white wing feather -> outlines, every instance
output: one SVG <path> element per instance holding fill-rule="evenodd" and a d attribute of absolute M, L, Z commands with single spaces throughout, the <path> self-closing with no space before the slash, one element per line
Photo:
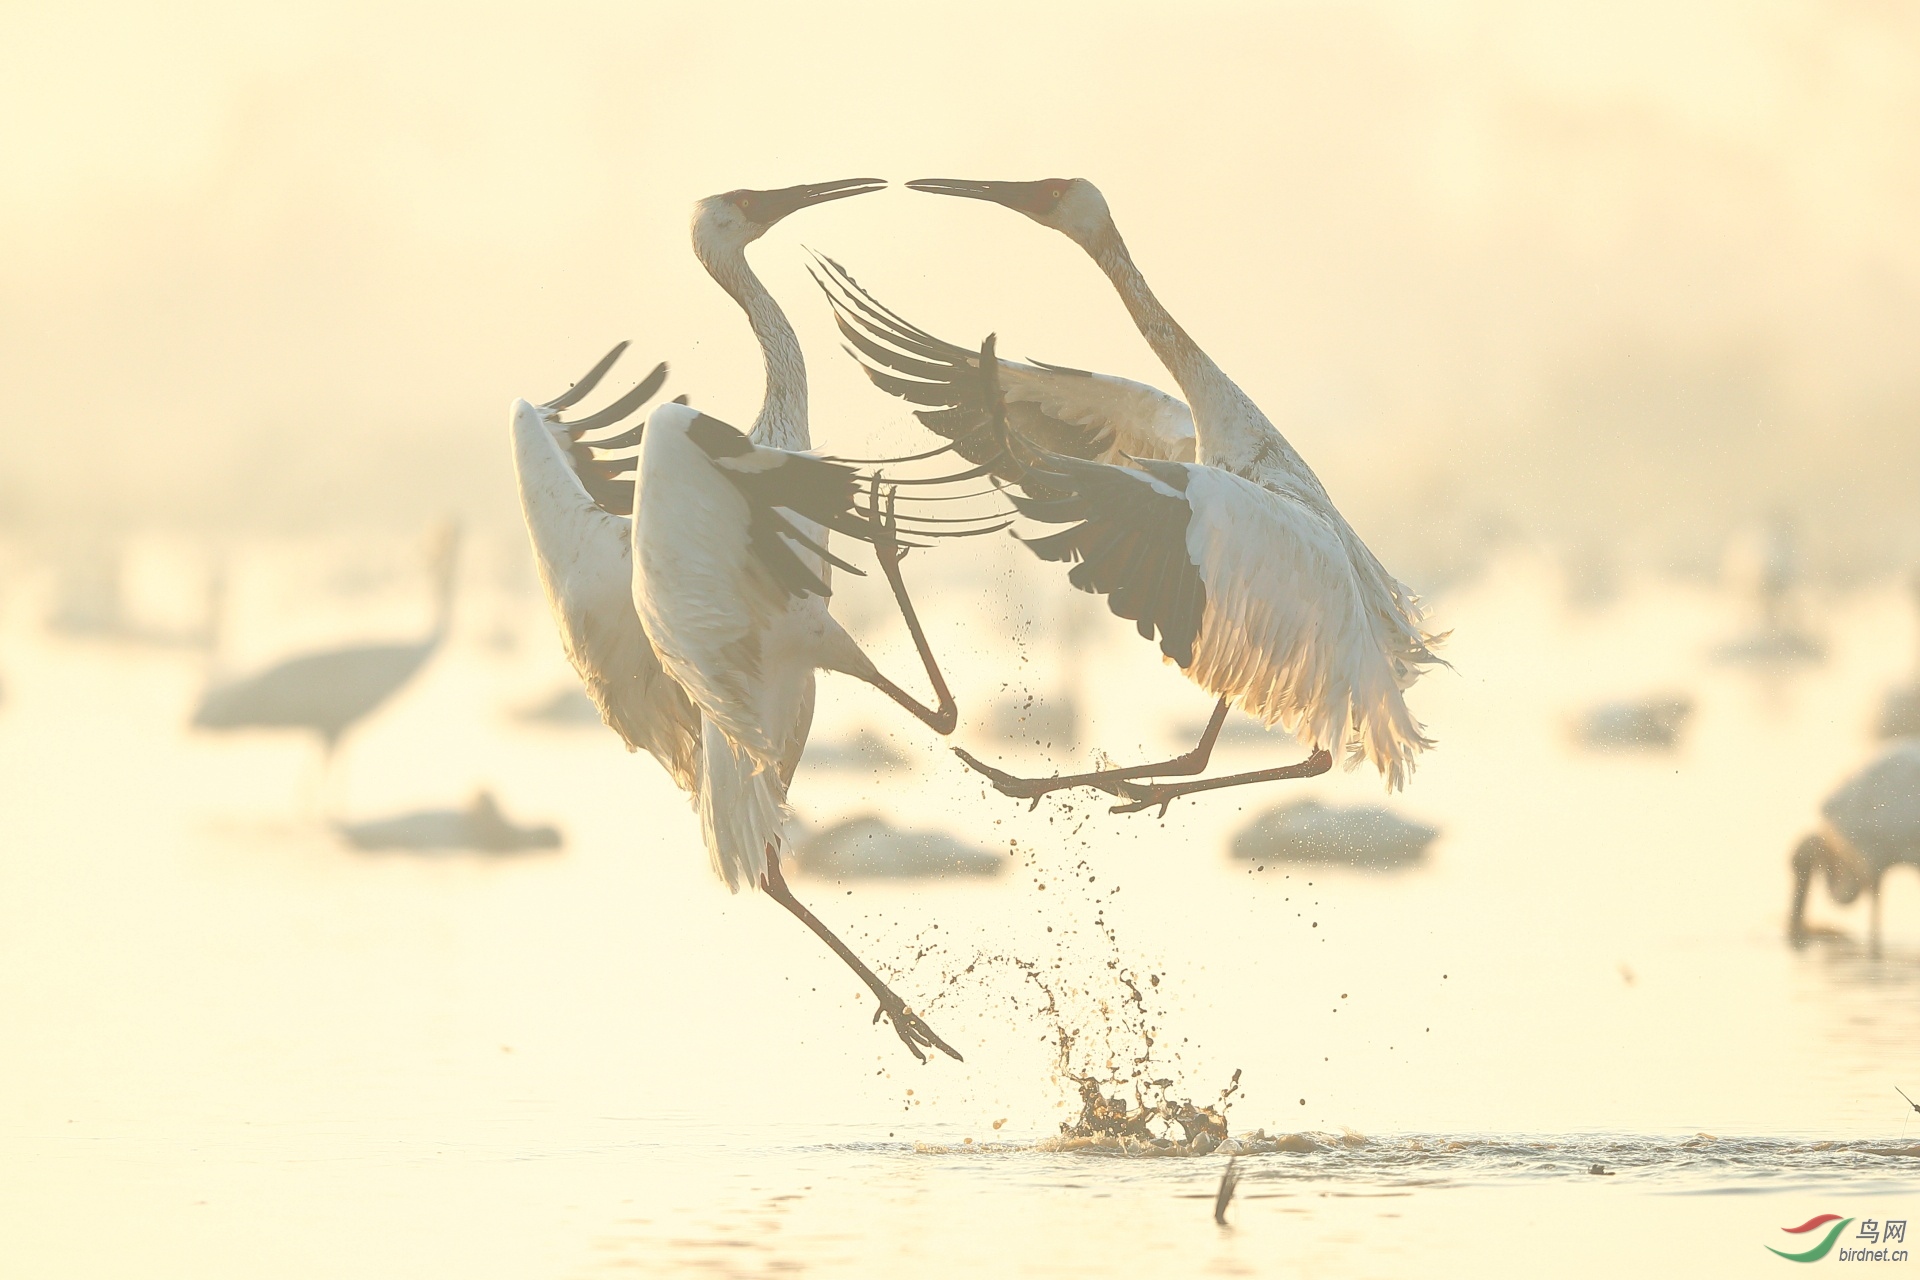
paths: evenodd
<path fill-rule="evenodd" d="M 684 791 L 692 792 L 698 784 L 700 719 L 681 688 L 666 673 L 642 629 L 633 605 L 629 521 L 600 509 L 588 495 L 537 409 L 522 401 L 513 406 L 512 435 L 520 495 L 540 577 L 568 657 L 606 723 L 620 735 L 630 750 L 644 749 L 655 757 Z"/>
<path fill-rule="evenodd" d="M 1011 427 L 1042 448 L 1087 460 L 1123 465 L 1130 458 L 1190 462 L 1196 457 L 1194 420 L 1186 403 L 1152 386 L 1128 379 L 1055 365 L 999 359 L 998 373 Z M 831 304 L 849 351 L 881 389 L 937 411 L 921 415 L 928 426 L 952 439 L 992 413 L 978 351 L 948 342 L 913 324 L 871 295 L 839 264 L 821 257 L 816 278 Z M 1091 441 L 1105 439 L 1104 448 L 1096 452 Z M 1062 433 L 1060 424 L 1081 430 Z"/>
<path fill-rule="evenodd" d="M 1195 457 L 1195 434 L 1192 413 L 1183 401 L 1150 385 L 1117 376 L 1047 367 L 1000 359 L 999 374 L 1010 414 L 1017 415 L 1017 406 L 1030 403 L 1046 416 L 1075 425 L 1112 431 L 1112 445 L 1092 460 L 1123 465 L 1128 458 L 1191 462 Z"/>
<path fill-rule="evenodd" d="M 683 412 L 680 406 L 666 405 L 655 411 L 642 445 L 635 496 L 633 605 L 667 672 L 682 685 L 690 699 L 762 768 L 778 769 L 787 750 L 788 724 L 794 717 L 769 706 L 762 651 L 768 635 L 787 610 L 786 596 L 750 552 L 749 510 L 745 499 L 686 435 L 685 428 L 668 426 L 663 415 Z"/>
<path fill-rule="evenodd" d="M 1349 768 L 1363 758 L 1378 767 L 1391 790 L 1404 786 L 1418 752 L 1432 745 L 1406 705 L 1402 691 L 1419 673 L 1409 656 L 1408 620 L 1382 605 L 1356 573 L 1337 524 L 1307 504 L 1218 469 L 1190 465 L 1187 496 L 1192 512 L 1186 546 L 1207 587 L 1207 602 L 1189 678 L 1269 725 L 1279 724 L 1305 744 L 1346 749 Z"/>

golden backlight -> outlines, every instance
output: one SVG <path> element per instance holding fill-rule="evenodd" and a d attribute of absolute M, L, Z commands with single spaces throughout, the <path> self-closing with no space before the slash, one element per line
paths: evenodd
<path fill-rule="evenodd" d="M 1893 1089 L 1920 1090 L 1920 898 L 1910 866 L 1887 877 L 1881 946 L 1867 942 L 1868 908 L 1812 892 L 1809 918 L 1843 935 L 1788 945 L 1789 856 L 1834 788 L 1874 758 L 1884 695 L 1916 680 L 1912 573 L 1920 557 L 1920 9 L 1893 3 L 1148 4 L 0 4 L 0 947 L 0 1275 L 159 1278 L 683 1275 L 1757 1275 L 1815 1214 L 1920 1222 L 1911 1176 L 1920 1127 Z M 796 213 L 747 250 L 807 351 L 816 444 L 866 458 L 937 444 L 844 356 L 803 245 L 943 339 L 1172 387 L 1104 279 L 1073 244 L 1003 207 L 907 191 L 914 177 L 1094 180 L 1166 307 L 1286 433 L 1381 560 L 1429 599 L 1450 660 L 1407 695 L 1438 744 L 1394 798 L 1369 770 L 1178 801 L 1165 818 L 1109 815 L 1104 796 L 1006 800 L 869 688 L 826 676 L 794 807 L 811 832 L 870 813 L 987 851 L 1000 874 L 932 882 L 794 877 L 795 889 L 967 1056 L 913 1063 L 838 962 L 775 906 L 716 884 L 683 795 L 600 726 L 562 723 L 574 683 L 532 573 L 506 429 L 513 400 L 551 398 L 623 338 L 616 393 L 667 360 L 665 391 L 744 428 L 761 403 L 762 364 L 745 321 L 688 248 L 696 199 L 861 174 L 890 188 Z M 1212 704 L 1122 624 L 1003 536 L 912 554 L 905 568 L 962 709 L 953 745 L 1042 774 L 1183 751 Z M 313 648 L 435 635 L 435 524 L 461 527 L 448 630 L 414 680 L 351 732 L 324 781 L 310 739 L 189 730 L 207 685 Z M 1240 1069 L 1230 1126 L 1317 1147 L 1243 1156 L 1225 1230 L 1210 1216 L 1224 1161 L 1045 1149 L 1079 1101 L 1058 1052 L 1067 1030 L 1084 1071 L 1144 1055 L 1179 1096 L 1210 1102 Z M 1395 873 L 1229 858 L 1229 844 L 1266 808 L 1298 798 L 1389 807 L 1440 832 L 1426 858 Z M 558 828 L 565 848 L 504 856 L 364 852 L 333 826 L 472 805 L 483 789 L 504 819 Z M 883 583 L 840 576 L 833 609 L 889 672 L 924 690 Z M 1687 703 L 1672 749 L 1595 750 L 1590 712 L 1630 698 Z M 1240 728 L 1221 761 L 1251 770 L 1304 754 Z"/>

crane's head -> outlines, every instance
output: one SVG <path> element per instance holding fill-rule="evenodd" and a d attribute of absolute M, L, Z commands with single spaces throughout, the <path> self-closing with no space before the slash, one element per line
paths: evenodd
<path fill-rule="evenodd" d="M 695 204 L 692 225 L 696 253 L 715 248 L 742 249 L 787 216 L 814 205 L 876 191 L 886 185 L 881 179 L 850 179 L 769 190 L 740 189 L 707 197 Z"/>
<path fill-rule="evenodd" d="M 1095 236 L 1113 225 L 1110 211 L 1099 189 L 1086 179 L 1052 178 L 1025 182 L 965 180 L 930 178 L 908 182 L 909 189 L 937 194 L 990 201 L 1008 207 L 1086 246 Z"/>
<path fill-rule="evenodd" d="M 1789 930 L 1796 939 L 1809 933 L 1805 920 L 1805 909 L 1809 889 L 1816 872 L 1825 878 L 1830 896 L 1835 903 L 1843 906 L 1852 903 L 1873 880 L 1873 873 L 1863 857 L 1843 842 L 1818 832 L 1806 836 L 1796 848 L 1789 862 L 1795 879 L 1790 911 Z"/>

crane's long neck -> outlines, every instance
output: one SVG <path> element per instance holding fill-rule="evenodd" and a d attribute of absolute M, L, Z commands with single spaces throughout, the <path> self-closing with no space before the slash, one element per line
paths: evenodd
<path fill-rule="evenodd" d="M 743 248 L 730 247 L 699 255 L 711 275 L 744 310 L 761 350 L 765 369 L 764 401 L 750 433 L 754 442 L 771 447 L 802 450 L 810 448 L 806 367 L 797 336 L 777 302 L 747 263 Z"/>
<path fill-rule="evenodd" d="M 455 565 L 454 554 L 449 548 L 436 566 L 434 621 L 427 642 L 435 647 L 445 639 L 450 630 L 453 617 Z"/>
<path fill-rule="evenodd" d="M 1193 412 L 1199 460 L 1237 470 L 1258 462 L 1273 446 L 1287 447 L 1268 419 L 1184 330 L 1155 295 L 1131 257 L 1118 229 L 1110 223 L 1083 245 L 1117 290 L 1143 337 L 1177 381 Z"/>

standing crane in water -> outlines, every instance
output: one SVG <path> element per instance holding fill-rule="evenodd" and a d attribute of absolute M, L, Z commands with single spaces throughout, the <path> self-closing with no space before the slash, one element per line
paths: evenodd
<path fill-rule="evenodd" d="M 1824 877 L 1833 902 L 1848 906 L 1864 891 L 1870 899 L 1869 945 L 1877 950 L 1881 936 L 1881 893 L 1883 878 L 1892 867 L 1903 864 L 1920 868 L 1920 740 L 1900 739 L 1887 746 L 1876 759 L 1844 783 L 1823 803 L 1820 826 L 1801 840 L 1789 860 L 1795 882 L 1790 903 L 1789 938 L 1796 942 L 1833 931 L 1806 923 L 1806 906 L 1814 874 Z"/>
<path fill-rule="evenodd" d="M 436 530 L 429 559 L 434 585 L 434 618 L 425 636 L 413 642 L 353 645 L 290 657 L 252 675 L 216 683 L 205 692 L 190 721 L 195 728 L 223 731 L 265 728 L 303 729 L 318 736 L 322 751 L 321 787 L 324 794 L 342 738 L 410 681 L 445 641 L 451 620 L 458 532 L 448 523 Z"/>
<path fill-rule="evenodd" d="M 1072 562 L 1071 585 L 1104 596 L 1195 683 L 1219 699 L 1195 748 L 1170 760 L 1047 778 L 1017 778 L 960 751 L 961 757 L 1006 795 L 1034 799 L 1059 789 L 1091 785 L 1124 799 L 1116 811 L 1138 811 L 1194 792 L 1316 775 L 1330 768 L 1334 752 L 1375 765 L 1392 790 L 1405 785 L 1418 753 L 1433 745 L 1402 696 L 1427 666 L 1439 662 L 1419 598 L 1385 569 L 1343 517 L 1307 463 L 1261 411 L 1167 312 L 1136 267 L 1099 190 L 1083 178 L 1001 183 L 925 178 L 908 184 L 917 191 L 996 202 L 1066 235 L 1087 252 L 1111 281 L 1144 338 L 1180 386 L 1186 403 L 1144 384 L 1050 364 L 1004 361 L 946 343 L 889 311 L 828 259 L 822 281 L 843 334 L 877 386 L 925 407 L 917 417 L 1025 493 L 1015 504 L 1032 519 L 1073 527 L 1027 543 L 1042 559 Z M 1312 750 L 1301 763 L 1223 777 L 1174 782 L 1142 781 L 1203 773 L 1230 707 L 1235 705 L 1268 726 L 1279 725 Z"/>
<path fill-rule="evenodd" d="M 747 263 L 744 249 L 782 219 L 807 207 L 880 189 L 876 180 L 852 180 L 769 190 L 739 190 L 703 199 L 695 207 L 692 230 L 694 253 L 718 284 L 740 305 L 759 344 L 765 369 L 763 404 L 748 434 L 679 404 L 661 406 L 644 425 L 594 443 L 556 417 L 599 381 L 619 347 L 568 395 L 539 408 L 521 400 L 512 407 L 512 433 L 523 506 L 541 577 L 570 659 L 611 726 L 634 748 L 649 749 L 694 802 L 714 869 L 731 887 L 763 890 L 821 938 L 868 985 L 902 1041 L 920 1059 L 927 1046 L 960 1057 L 790 892 L 781 871 L 787 791 L 804 749 L 813 711 L 815 667 L 843 670 L 881 688 L 938 731 L 950 732 L 956 713 L 901 586 L 890 518 L 870 477 L 870 515 L 855 513 L 852 469 L 811 456 L 805 363 L 796 337 L 783 312 Z M 827 528 L 884 544 L 882 559 L 936 690 L 939 708 L 928 710 L 881 677 L 824 609 L 832 565 L 851 567 L 827 551 Z M 642 457 L 610 461 L 606 451 L 638 444 Z"/>

